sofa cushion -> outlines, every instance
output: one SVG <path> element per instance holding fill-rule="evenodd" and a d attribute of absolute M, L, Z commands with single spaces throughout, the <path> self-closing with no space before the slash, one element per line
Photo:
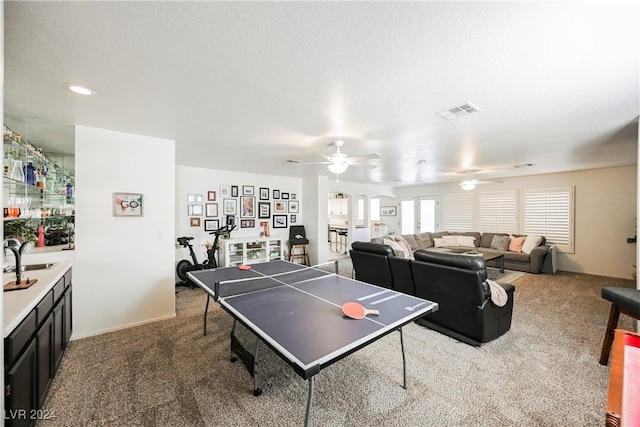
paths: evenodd
<path fill-rule="evenodd" d="M 540 236 L 532 235 L 528 235 L 525 240 L 522 248 L 522 252 L 529 254 L 537 247 L 542 243 L 542 237 Z"/>
<path fill-rule="evenodd" d="M 413 252 L 418 249 L 420 248 L 416 239 L 416 235 L 410 234 L 412 235 L 406 234 L 408 235 L 402 235 L 402 236 L 406 242 L 407 242 Z"/>
<path fill-rule="evenodd" d="M 441 238 L 444 242 L 446 246 L 451 247 L 455 247 L 460 246 L 458 242 L 457 236 L 453 235 L 446 235 Z"/>
<path fill-rule="evenodd" d="M 490 248 L 494 236 L 498 235 L 501 236 L 508 236 L 508 234 L 502 233 L 485 232 L 484 234 L 483 232 L 480 242 L 479 247 Z"/>
<path fill-rule="evenodd" d="M 442 238 L 434 238 L 433 240 L 435 249 L 436 248 L 440 248 L 445 247 L 447 246 L 445 240 Z"/>
<path fill-rule="evenodd" d="M 468 247 L 475 247 L 476 245 L 476 237 L 463 235 L 458 235 L 454 237 L 458 238 L 457 239 L 457 242 L 459 246 Z"/>
<path fill-rule="evenodd" d="M 525 237 L 516 237 L 512 235 L 510 237 L 510 243 L 508 249 L 509 251 L 516 252 L 521 252 L 522 250 L 522 246 L 525 240 Z"/>
<path fill-rule="evenodd" d="M 432 234 L 427 232 L 423 233 L 415 234 L 414 237 L 416 241 L 417 245 L 417 249 L 423 249 L 431 247 L 434 247 L 434 243 Z"/>
<path fill-rule="evenodd" d="M 502 251 L 506 251 L 509 249 L 510 239 L 510 238 L 507 234 L 506 236 L 500 235 L 495 235 L 492 239 L 492 241 L 490 247 L 492 249 Z"/>

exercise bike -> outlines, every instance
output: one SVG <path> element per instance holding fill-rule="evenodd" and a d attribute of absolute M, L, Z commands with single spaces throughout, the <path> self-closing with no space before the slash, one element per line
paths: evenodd
<path fill-rule="evenodd" d="M 181 247 L 188 248 L 191 260 L 185 259 L 179 261 L 176 267 L 176 273 L 181 282 L 176 285 L 185 285 L 193 288 L 195 286 L 186 274 L 191 271 L 196 271 L 206 269 L 217 268 L 218 264 L 215 257 L 216 252 L 218 248 L 218 242 L 220 235 L 224 235 L 228 234 L 237 227 L 232 222 L 231 225 L 226 225 L 208 234 L 216 235 L 213 244 L 207 248 L 207 259 L 205 259 L 203 263 L 199 263 L 190 241 L 194 239 L 193 237 L 181 237 L 177 238 L 177 247 Z"/>

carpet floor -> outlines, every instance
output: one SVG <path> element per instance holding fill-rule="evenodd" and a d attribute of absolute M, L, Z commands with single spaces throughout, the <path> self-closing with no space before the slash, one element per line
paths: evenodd
<path fill-rule="evenodd" d="M 555 275 L 525 275 L 515 280 L 516 291 L 512 328 L 504 336 L 477 349 L 413 323 L 403 328 L 408 372 L 408 390 L 403 389 L 399 334 L 393 333 L 323 370 L 316 376 L 312 424 L 318 426 L 423 426 L 432 425 L 469 426 L 603 426 L 610 369 L 597 363 L 610 305 L 600 297 L 601 286 L 635 286 L 630 280 L 561 272 Z M 179 288 L 176 298 L 177 318 L 71 342 L 43 408 L 56 418 L 38 421 L 38 426 L 298 426 L 303 424 L 308 385 L 265 346 L 261 346 L 260 382 L 264 392 L 259 398 L 252 395 L 252 380 L 241 363 L 229 363 L 230 317 L 214 303 L 209 306 L 208 336 L 202 336 L 202 318 L 206 296 L 200 289 Z M 635 323 L 623 315 L 619 327 L 634 331 Z M 239 331 L 247 341 L 254 339 L 245 331 Z"/>

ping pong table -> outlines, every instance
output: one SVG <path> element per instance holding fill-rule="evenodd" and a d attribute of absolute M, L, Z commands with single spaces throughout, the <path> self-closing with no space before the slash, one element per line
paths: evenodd
<path fill-rule="evenodd" d="M 263 342 L 292 367 L 299 376 L 308 382 L 308 393 L 305 420 L 305 426 L 309 425 L 313 398 L 314 378 L 322 369 L 394 331 L 399 331 L 403 366 L 403 387 L 406 388 L 406 364 L 402 331 L 402 326 L 438 309 L 437 303 L 337 275 L 337 260 L 335 264 L 336 274 L 321 269 L 279 260 L 251 265 L 251 270 L 242 270 L 237 267 L 229 267 L 189 272 L 190 279 L 207 292 L 207 302 L 205 307 L 204 334 L 206 334 L 206 319 L 210 298 L 214 299 L 234 319 L 231 334 L 231 361 L 241 360 L 253 378 L 253 394 L 257 396 L 262 393 L 258 383 L 257 363 L 259 344 Z M 367 308 L 379 310 L 379 315 L 369 315 L 360 321 L 343 316 L 342 305 L 347 302 L 359 302 Z M 249 351 L 235 334 L 237 321 L 257 337 L 253 353 Z"/>

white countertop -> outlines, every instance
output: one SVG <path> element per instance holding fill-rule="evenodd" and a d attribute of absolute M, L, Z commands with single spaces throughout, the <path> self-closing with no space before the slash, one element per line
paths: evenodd
<path fill-rule="evenodd" d="M 24 272 L 22 278 L 38 279 L 37 283 L 26 289 L 4 292 L 3 319 L 4 337 L 8 336 L 42 299 L 47 293 L 69 269 L 73 263 L 72 261 L 55 262 L 51 268 L 47 269 Z M 3 273 L 3 285 L 15 280 L 15 272 Z"/>

